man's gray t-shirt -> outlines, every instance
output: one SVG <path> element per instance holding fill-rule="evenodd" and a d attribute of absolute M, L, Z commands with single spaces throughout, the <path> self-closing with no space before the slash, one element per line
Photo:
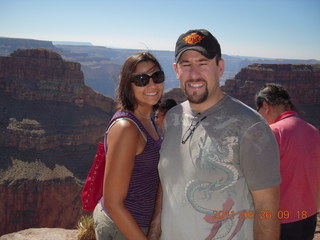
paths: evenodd
<path fill-rule="evenodd" d="M 188 101 L 177 106 L 168 112 L 165 121 L 165 134 L 160 154 L 159 171 L 163 192 L 163 203 L 161 216 L 162 240 L 228 239 L 253 240 L 253 233 L 254 209 L 252 197 L 250 191 L 268 188 L 280 184 L 279 157 L 278 146 L 274 136 L 269 127 L 262 117 L 250 108 L 239 101 L 229 96 L 225 97 L 209 109 L 201 113 L 196 113 L 191 110 Z M 189 133 L 188 128 L 200 123 L 183 145 L 182 138 L 186 139 Z"/>

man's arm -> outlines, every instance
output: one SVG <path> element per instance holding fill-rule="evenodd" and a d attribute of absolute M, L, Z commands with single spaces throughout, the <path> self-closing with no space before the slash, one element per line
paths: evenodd
<path fill-rule="evenodd" d="M 280 196 L 280 192 L 279 185 L 273 187 L 261 190 L 251 191 L 253 197 L 255 210 L 254 229 L 254 240 L 279 240 L 280 234 L 280 225 L 278 217 L 279 202 Z"/>
<path fill-rule="evenodd" d="M 160 183 L 159 185 L 155 208 L 152 220 L 150 226 L 148 234 L 148 236 L 147 236 L 149 240 L 157 240 L 160 238 L 161 232 L 161 218 L 162 200 L 162 187 Z"/>

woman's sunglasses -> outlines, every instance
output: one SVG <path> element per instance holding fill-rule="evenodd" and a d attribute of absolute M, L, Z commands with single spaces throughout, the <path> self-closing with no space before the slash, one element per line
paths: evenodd
<path fill-rule="evenodd" d="M 151 76 L 147 74 L 141 74 L 133 76 L 132 76 L 131 80 L 136 86 L 141 87 L 145 86 L 149 84 L 150 78 L 152 78 L 154 83 L 159 84 L 163 82 L 164 82 L 165 78 L 164 72 L 162 71 L 158 71 L 154 73 Z"/>

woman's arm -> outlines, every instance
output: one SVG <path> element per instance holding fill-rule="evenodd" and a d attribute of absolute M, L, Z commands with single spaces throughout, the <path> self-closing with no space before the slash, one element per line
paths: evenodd
<path fill-rule="evenodd" d="M 148 239 L 151 240 L 158 240 L 161 234 L 161 219 L 162 201 L 162 187 L 160 183 L 159 185 L 155 208 L 149 231 L 148 235 Z"/>
<path fill-rule="evenodd" d="M 124 204 L 125 199 L 127 195 L 129 185 L 134 164 L 136 154 L 141 152 L 144 147 L 145 143 L 140 132 L 134 124 L 127 120 L 120 120 L 108 131 L 107 140 L 108 149 L 106 157 L 106 166 L 104 178 L 103 196 L 104 198 L 104 206 L 110 216 L 124 236 L 128 239 L 139 240 L 146 240 L 147 239 L 133 217 L 127 209 Z"/>

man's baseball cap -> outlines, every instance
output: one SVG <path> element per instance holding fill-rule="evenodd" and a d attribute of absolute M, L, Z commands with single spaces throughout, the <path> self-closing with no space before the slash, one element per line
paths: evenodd
<path fill-rule="evenodd" d="M 180 57 L 185 51 L 189 50 L 193 50 L 198 52 L 205 56 L 206 58 L 211 59 L 213 59 L 217 54 L 221 59 L 221 50 L 220 45 L 216 38 L 208 31 L 204 29 L 197 29 L 193 30 L 189 30 L 188 32 L 181 34 L 176 43 L 175 54 L 175 61 L 178 62 Z"/>

